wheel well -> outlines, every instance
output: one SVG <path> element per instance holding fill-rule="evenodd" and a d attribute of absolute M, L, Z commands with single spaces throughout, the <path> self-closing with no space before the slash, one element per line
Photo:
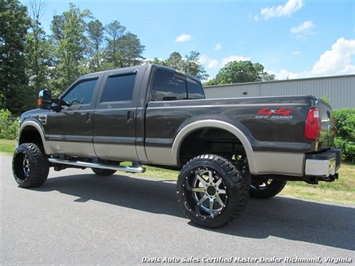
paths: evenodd
<path fill-rule="evenodd" d="M 27 126 L 29 127 L 25 127 L 22 131 L 19 140 L 19 144 L 26 143 L 33 143 L 37 145 L 41 150 L 45 150 L 44 149 L 41 136 L 37 129 L 31 126 Z"/>
<path fill-rule="evenodd" d="M 186 137 L 184 139 L 179 151 L 179 157 L 180 165 L 184 164 L 191 159 L 199 155 L 206 154 L 217 154 L 230 159 L 235 155 L 239 155 L 246 156 L 244 148 L 240 140 L 234 135 L 228 131 L 218 128 L 202 128 L 204 129 L 199 129 L 191 133 Z"/>

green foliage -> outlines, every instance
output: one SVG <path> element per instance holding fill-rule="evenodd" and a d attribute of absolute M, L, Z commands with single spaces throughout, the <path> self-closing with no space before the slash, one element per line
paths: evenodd
<path fill-rule="evenodd" d="M 329 104 L 331 103 L 331 99 L 326 96 L 324 96 L 320 98 L 325 102 Z"/>
<path fill-rule="evenodd" d="M 215 79 L 209 81 L 204 85 L 211 85 L 228 84 L 239 83 L 252 82 L 274 80 L 276 75 L 271 75 L 264 71 L 264 66 L 259 63 L 253 63 L 250 61 L 233 61 L 226 64 L 218 73 Z"/>
<path fill-rule="evenodd" d="M 28 3 L 30 7 L 29 12 L 31 19 L 31 24 L 26 39 L 25 51 L 24 53 L 27 66 L 26 73 L 29 78 L 28 91 L 27 89 L 28 99 L 28 104 L 31 109 L 36 107 L 37 97 L 39 91 L 49 87 L 49 78 L 50 74 L 49 71 L 53 64 L 52 60 L 54 47 L 46 35 L 45 31 L 41 26 L 39 19 L 44 12 L 44 4 L 39 1 L 41 0 L 32 0 Z"/>
<path fill-rule="evenodd" d="M 139 38 L 134 34 L 126 31 L 126 27 L 123 26 L 116 20 L 106 26 L 105 30 L 108 35 L 106 38 L 107 46 L 104 52 L 105 54 L 105 60 L 104 64 L 106 69 L 109 68 L 119 68 L 132 66 L 136 65 L 141 64 L 144 58 L 143 58 L 142 54 L 145 48 L 145 46 L 141 44 Z"/>
<path fill-rule="evenodd" d="M 87 10 L 82 11 L 74 5 L 70 3 L 70 9 L 61 15 L 54 16 L 51 26 L 51 30 L 53 31 L 53 40 L 55 47 L 54 55 L 56 59 L 55 66 L 52 77 L 52 90 L 54 94 L 59 94 L 78 78 L 84 74 L 89 72 L 84 63 L 84 55 L 85 57 L 87 39 L 85 35 L 86 25 L 85 19 L 90 17 L 91 13 Z"/>
<path fill-rule="evenodd" d="M 148 61 L 148 62 L 153 64 L 157 64 L 170 67 L 179 70 L 183 71 L 202 80 L 206 80 L 209 76 L 206 72 L 202 64 L 199 63 L 199 53 L 195 51 L 191 51 L 189 55 L 184 58 L 178 52 L 174 52 L 170 54 L 169 58 L 165 60 L 161 60 L 157 58 L 155 58 L 152 60 Z"/>
<path fill-rule="evenodd" d="M 14 139 L 17 135 L 18 126 L 18 122 L 19 118 L 13 118 L 10 111 L 5 109 L 1 109 L 0 112 L 0 138 L 10 139 Z"/>
<path fill-rule="evenodd" d="M 1 0 L 0 3 L 0 80 L 0 108 L 11 109 L 14 113 L 19 114 L 27 108 L 27 96 L 26 91 L 28 82 L 28 78 L 26 74 L 26 64 L 24 54 L 27 29 L 29 28 L 30 20 L 27 15 L 27 9 L 17 0 Z"/>
<path fill-rule="evenodd" d="M 102 50 L 102 45 L 104 41 L 104 32 L 105 28 L 104 27 L 100 21 L 96 19 L 97 20 L 91 21 L 88 23 L 87 28 L 89 43 L 88 49 L 89 57 L 88 62 L 89 60 L 89 66 L 90 72 L 96 72 L 102 70 L 101 66 L 104 59 L 104 54 Z"/>
<path fill-rule="evenodd" d="M 334 146 L 342 149 L 343 159 L 346 161 L 353 163 L 355 162 L 355 108 L 349 108 L 345 109 L 334 110 L 334 114 L 336 121 L 337 135 L 334 141 Z"/>

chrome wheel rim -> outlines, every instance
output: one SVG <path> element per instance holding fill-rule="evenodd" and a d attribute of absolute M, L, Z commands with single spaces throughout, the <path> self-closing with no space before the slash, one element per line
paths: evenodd
<path fill-rule="evenodd" d="M 28 178 L 31 169 L 30 168 L 30 160 L 27 154 L 23 154 L 22 165 L 22 170 L 24 179 Z"/>
<path fill-rule="evenodd" d="M 228 196 L 226 186 L 221 176 L 215 171 L 207 168 L 203 169 L 198 169 L 190 173 L 194 175 L 191 185 L 192 196 L 196 205 L 196 212 L 200 215 L 208 217 L 213 218 L 221 214 L 227 205 Z"/>

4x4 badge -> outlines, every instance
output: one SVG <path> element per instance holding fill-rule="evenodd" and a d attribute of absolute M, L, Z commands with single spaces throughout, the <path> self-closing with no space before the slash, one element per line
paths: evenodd
<path fill-rule="evenodd" d="M 292 111 L 291 109 L 288 109 L 284 107 L 280 108 L 276 108 L 276 109 L 265 107 L 257 112 L 257 114 L 255 117 L 255 119 L 292 119 L 293 116 L 291 115 Z"/>
<path fill-rule="evenodd" d="M 272 115 L 276 115 L 289 116 L 292 112 L 292 110 L 288 109 L 283 107 L 278 109 L 273 109 L 266 107 L 257 112 L 257 114 L 270 116 Z"/>

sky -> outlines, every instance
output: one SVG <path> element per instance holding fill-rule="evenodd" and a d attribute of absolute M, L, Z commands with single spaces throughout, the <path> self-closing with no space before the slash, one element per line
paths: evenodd
<path fill-rule="evenodd" d="M 67 1 L 61 0 L 42 0 L 45 4 L 45 11 L 40 20 L 46 32 L 50 33 L 50 24 L 54 15 L 58 15 L 69 9 L 69 1 L 82 10 L 87 9 L 91 11 L 94 17 L 106 25 L 116 20 L 126 27 L 128 31 L 136 35 L 145 49 L 143 56 L 148 59 L 158 58 L 166 60 L 172 52 L 179 52 L 182 56 L 189 55 L 192 50 L 200 53 L 200 60 L 210 78 L 214 78 L 218 72 L 226 63 L 236 60 L 249 60 L 254 63 L 261 63 L 267 72 L 275 75 L 277 79 L 287 79 L 351 74 L 355 74 L 355 0 L 335 0 L 331 1 L 323 0 L 294 0 L 274 1 L 256 0 L 252 1 L 242 0 L 189 0 L 161 1 L 135 0 L 131 1 L 109 0 L 78 0 Z M 22 3 L 26 5 L 29 0 L 23 0 Z"/>

